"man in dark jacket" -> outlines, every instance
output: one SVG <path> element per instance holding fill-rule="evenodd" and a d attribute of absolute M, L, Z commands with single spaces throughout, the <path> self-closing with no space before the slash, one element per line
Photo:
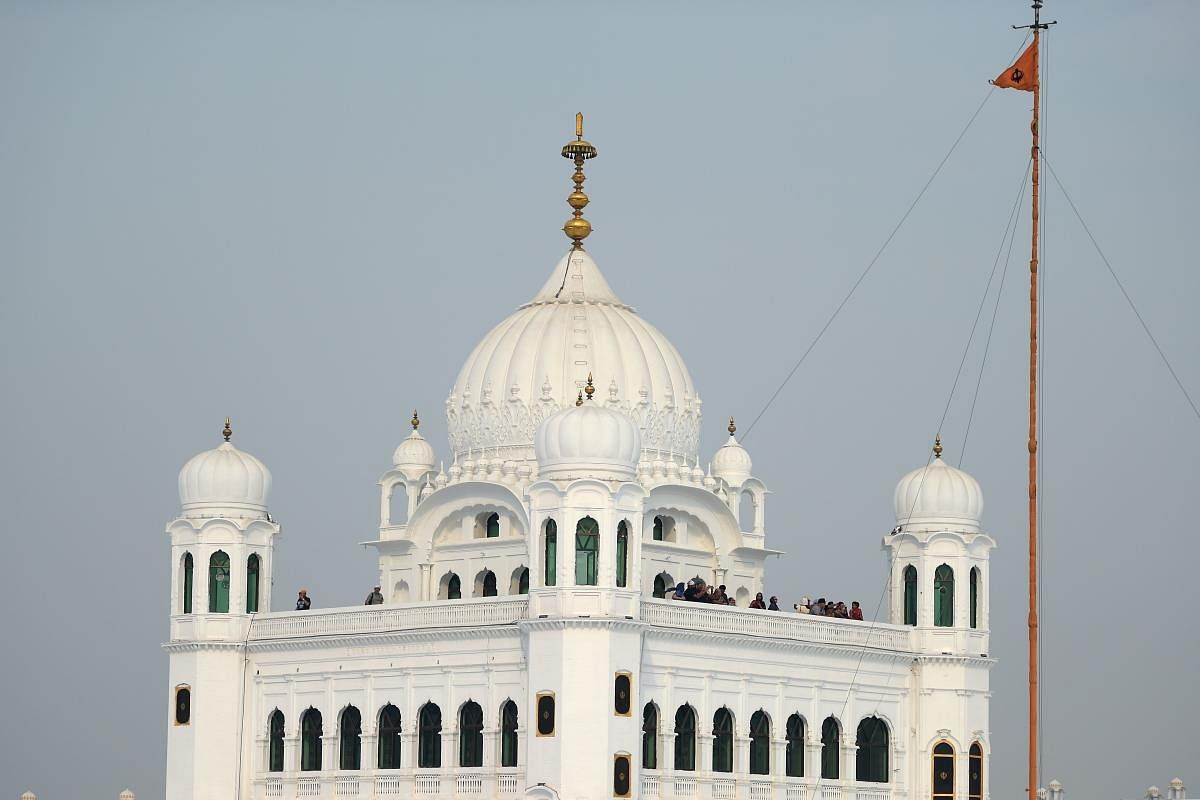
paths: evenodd
<path fill-rule="evenodd" d="M 375 586 L 372 592 L 366 597 L 365 605 L 375 605 L 384 603 L 384 599 L 379 586 Z"/>

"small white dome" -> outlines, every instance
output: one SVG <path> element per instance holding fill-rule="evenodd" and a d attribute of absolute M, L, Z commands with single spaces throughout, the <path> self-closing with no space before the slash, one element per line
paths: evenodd
<path fill-rule="evenodd" d="M 411 480 L 415 480 L 426 472 L 434 469 L 434 452 L 432 446 L 420 434 L 415 428 L 410 435 L 395 449 L 393 456 L 393 465 L 402 472 Z"/>
<path fill-rule="evenodd" d="M 736 426 L 731 416 L 728 428 L 730 436 L 726 443 L 717 451 L 711 462 L 712 474 L 717 477 L 723 479 L 732 486 L 739 487 L 752 475 L 752 461 L 748 452 L 737 440 L 735 435 Z"/>
<path fill-rule="evenodd" d="M 641 451 L 641 437 L 637 426 L 629 416 L 616 410 L 599 406 L 590 400 L 554 414 L 543 422 L 536 430 L 534 445 L 540 476 L 549 479 L 565 479 L 588 477 L 625 481 L 634 479 Z"/>
<path fill-rule="evenodd" d="M 227 440 L 217 448 L 197 454 L 185 464 L 179 474 L 178 482 L 180 498 L 185 516 L 247 516 L 265 513 L 267 509 L 267 498 L 271 485 L 271 474 L 265 465 L 254 456 L 238 449 Z"/>
<path fill-rule="evenodd" d="M 974 531 L 979 529 L 983 505 L 983 493 L 979 484 L 971 475 L 947 464 L 939 455 L 928 466 L 915 469 L 900 479 L 894 494 L 894 508 L 897 524 L 907 528 L 914 525 L 927 526 L 945 526 L 968 529 Z"/>

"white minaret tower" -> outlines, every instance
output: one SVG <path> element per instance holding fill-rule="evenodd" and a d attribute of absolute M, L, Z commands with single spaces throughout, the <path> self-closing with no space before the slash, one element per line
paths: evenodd
<path fill-rule="evenodd" d="M 561 798 L 594 797 L 598 786 L 612 786 L 612 796 L 626 796 L 617 780 L 636 787 L 641 725 L 640 705 L 641 627 L 637 621 L 641 563 L 640 542 L 645 491 L 635 480 L 642 440 L 636 423 L 626 415 L 593 402 L 590 376 L 585 400 L 550 417 L 538 428 L 534 442 L 540 478 L 528 487 L 532 527 L 529 558 L 531 566 L 530 620 L 522 625 L 526 635 L 528 674 L 527 718 L 532 721 L 528 747 L 527 784 L 548 786 Z M 589 725 L 564 725 L 565 720 L 589 720 Z"/>
<path fill-rule="evenodd" d="M 171 539 L 170 641 L 164 646 L 169 655 L 166 798 L 170 800 L 227 800 L 238 795 L 239 750 L 242 744 L 235 732 L 245 730 L 244 644 L 253 614 L 270 609 L 274 539 L 281 531 L 266 509 L 271 480 L 270 471 L 257 458 L 232 446 L 230 420 L 225 420 L 224 443 L 189 460 L 179 473 L 181 515 L 166 527 Z"/>
<path fill-rule="evenodd" d="M 980 528 L 984 497 L 978 482 L 968 474 L 943 461 L 940 435 L 933 446 L 934 459 L 926 466 L 911 471 L 899 481 L 894 496 L 896 527 L 882 542 L 890 560 L 890 623 L 915 627 L 916 657 L 912 690 L 921 695 L 922 712 L 913 724 L 913 739 L 908 750 L 913 761 L 911 774 L 918 777 L 914 797 L 947 793 L 948 786 L 958 796 L 986 796 L 990 750 L 988 709 L 989 673 L 993 661 L 989 657 L 989 556 L 996 542 Z"/>

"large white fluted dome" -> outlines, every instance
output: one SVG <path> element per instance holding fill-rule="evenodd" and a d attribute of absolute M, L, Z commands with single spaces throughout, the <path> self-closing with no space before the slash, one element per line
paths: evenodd
<path fill-rule="evenodd" d="M 894 508 L 897 524 L 908 528 L 912 526 L 939 526 L 957 529 L 979 530 L 983 506 L 983 492 L 978 482 L 968 473 L 950 466 L 941 457 L 935 457 L 929 465 L 909 472 L 899 481 L 894 494 Z"/>
<path fill-rule="evenodd" d="M 629 416 L 617 410 L 600 406 L 589 400 L 578 406 L 559 411 L 540 424 L 535 434 L 534 446 L 540 477 L 555 479 L 586 477 L 620 480 L 634 480 L 641 450 L 641 437 L 637 426 Z"/>
<path fill-rule="evenodd" d="M 616 297 L 590 256 L 585 251 L 572 251 L 559 262 L 535 297 L 488 333 L 466 359 L 446 404 L 450 445 L 458 457 L 473 451 L 514 459 L 531 459 L 534 433 L 540 423 L 561 409 L 571 407 L 590 372 L 599 390 L 594 403 L 628 414 L 640 429 L 644 456 L 696 458 L 702 405 L 683 359 L 666 337 Z"/>
<path fill-rule="evenodd" d="M 265 465 L 253 455 L 238 449 L 227 441 L 216 448 L 196 455 L 185 464 L 179 474 L 178 482 L 180 498 L 185 516 L 256 516 L 266 512 L 268 495 L 271 485 L 271 474 Z"/>

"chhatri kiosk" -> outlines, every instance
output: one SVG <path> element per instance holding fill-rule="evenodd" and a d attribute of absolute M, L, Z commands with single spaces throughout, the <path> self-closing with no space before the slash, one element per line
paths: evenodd
<path fill-rule="evenodd" d="M 762 585 L 767 546 L 766 491 L 730 419 L 728 440 L 710 457 L 697 452 L 703 404 L 682 357 L 666 337 L 617 297 L 582 244 L 588 233 L 583 165 L 597 154 L 578 134 L 561 152 L 576 165 L 566 232 L 573 244 L 532 298 L 488 333 L 468 356 L 445 403 L 450 446 L 443 462 L 420 432 L 417 414 L 380 482 L 379 576 L 383 605 L 272 613 L 273 555 L 282 526 L 268 509 L 271 476 L 265 464 L 234 445 L 228 424 L 220 445 L 187 461 L 179 475 L 180 512 L 169 525 L 171 582 L 166 797 L 170 800 L 297 798 L 655 798 L 721 800 L 985 800 L 990 782 L 988 572 L 992 539 L 981 529 L 982 493 L 977 481 L 936 457 L 900 480 L 894 494 L 897 529 L 883 540 L 890 571 L 888 622 L 864 622 L 746 608 Z M 671 601 L 674 584 L 696 577 L 727 587 L 738 607 Z"/>

